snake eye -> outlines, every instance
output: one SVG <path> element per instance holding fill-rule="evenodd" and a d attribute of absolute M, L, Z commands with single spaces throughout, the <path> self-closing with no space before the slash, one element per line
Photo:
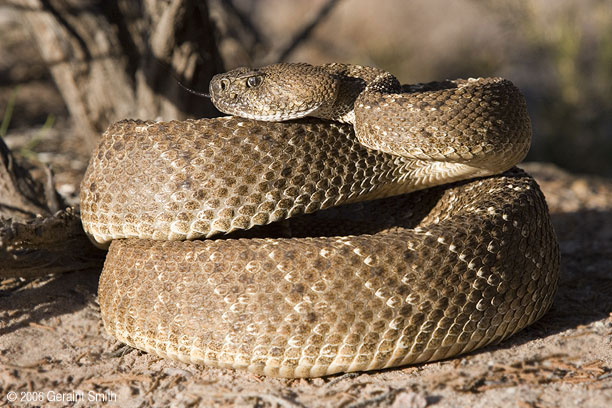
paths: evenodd
<path fill-rule="evenodd" d="M 222 79 L 220 83 L 221 90 L 224 91 L 226 90 L 229 85 L 229 82 L 231 82 L 227 79 Z"/>
<path fill-rule="evenodd" d="M 260 76 L 252 76 L 247 79 L 247 87 L 252 88 L 254 88 L 260 85 L 262 81 L 262 77 Z"/>

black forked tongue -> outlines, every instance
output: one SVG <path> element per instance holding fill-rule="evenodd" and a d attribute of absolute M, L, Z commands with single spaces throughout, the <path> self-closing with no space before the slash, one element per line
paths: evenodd
<path fill-rule="evenodd" d="M 178 85 L 188 92 L 198 96 L 205 97 L 210 99 L 210 94 L 208 93 L 200 92 L 192 89 L 186 86 L 179 81 L 177 80 Z"/>

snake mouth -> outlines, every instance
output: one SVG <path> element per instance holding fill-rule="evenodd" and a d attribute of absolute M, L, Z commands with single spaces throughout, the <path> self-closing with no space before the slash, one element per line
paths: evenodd
<path fill-rule="evenodd" d="M 239 117 L 261 121 L 272 122 L 278 122 L 303 118 L 309 116 L 316 116 L 316 112 L 323 104 L 310 102 L 298 104 L 293 100 L 284 100 L 279 102 L 284 108 L 279 110 L 273 106 L 269 106 L 260 98 L 253 97 L 247 93 L 239 94 L 231 89 L 231 84 L 226 84 L 227 79 L 220 79 L 212 81 L 209 89 L 211 100 L 216 108 L 222 113 Z"/>
<path fill-rule="evenodd" d="M 310 115 L 317 110 L 319 106 L 309 109 L 301 111 L 291 112 L 279 112 L 271 114 L 256 114 L 243 111 L 236 109 L 218 109 L 225 113 L 231 115 L 237 116 L 243 118 L 251 119 L 260 121 L 273 122 L 280 122 L 284 121 L 304 118 Z"/>

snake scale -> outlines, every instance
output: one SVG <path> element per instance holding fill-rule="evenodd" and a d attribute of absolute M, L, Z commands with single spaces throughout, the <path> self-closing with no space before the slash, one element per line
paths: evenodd
<path fill-rule="evenodd" d="M 544 198 L 533 178 L 515 166 L 529 149 L 531 130 L 523 96 L 509 81 L 494 77 L 401 86 L 393 76 L 378 69 L 347 65 L 278 64 L 258 69 L 242 68 L 214 77 L 209 88 L 213 102 L 222 112 L 237 115 L 212 119 L 159 122 L 126 120 L 112 125 L 100 141 L 81 186 L 82 219 L 86 231 L 97 244 L 110 246 L 99 286 L 99 301 L 106 330 L 121 341 L 139 349 L 186 362 L 248 370 L 258 374 L 285 377 L 315 377 L 341 372 L 378 369 L 442 359 L 502 341 L 541 317 L 551 306 L 558 280 L 559 251 Z"/>

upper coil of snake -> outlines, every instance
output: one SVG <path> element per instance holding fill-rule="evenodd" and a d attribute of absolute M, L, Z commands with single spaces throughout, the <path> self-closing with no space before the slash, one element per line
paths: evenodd
<path fill-rule="evenodd" d="M 100 281 L 99 300 L 106 329 L 120 340 L 141 349 L 185 361 L 223 367 L 245 368 L 255 373 L 288 377 L 313 377 L 347 371 L 368 370 L 446 358 L 502 340 L 541 317 L 551 305 L 558 279 L 559 252 L 544 199 L 534 179 L 514 166 L 527 154 L 531 132 L 524 99 L 510 81 L 494 78 L 402 86 L 389 74 L 378 69 L 339 64 L 316 67 L 305 64 L 280 64 L 254 70 L 243 68 L 213 77 L 210 89 L 214 104 L 222 111 L 251 119 L 233 117 L 161 123 L 124 120 L 108 128 L 92 158 L 81 186 L 82 217 L 85 229 L 100 245 L 113 239 Z M 305 116 L 319 116 L 280 123 L 256 121 L 296 119 Z"/>

